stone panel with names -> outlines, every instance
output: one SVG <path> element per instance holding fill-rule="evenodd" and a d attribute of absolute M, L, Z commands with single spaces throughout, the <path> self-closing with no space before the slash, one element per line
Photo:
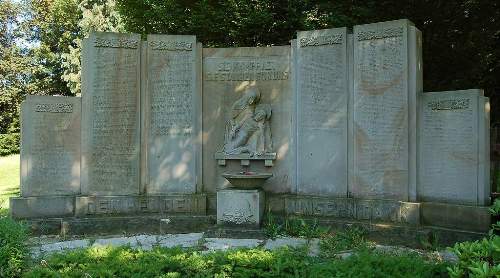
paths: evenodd
<path fill-rule="evenodd" d="M 407 200 L 410 180 L 409 160 L 410 144 L 409 129 L 416 126 L 409 126 L 409 111 L 413 111 L 415 105 L 411 94 L 417 93 L 410 88 L 409 65 L 408 35 L 411 22 L 404 20 L 354 26 L 354 74 L 353 105 L 353 179 L 350 185 L 349 194 L 354 197 L 384 198 L 402 200 Z"/>
<path fill-rule="evenodd" d="M 297 108 L 297 154 L 298 158 L 297 173 L 297 193 L 337 196 L 347 197 L 347 108 L 348 104 L 347 67 L 347 28 L 342 28 L 298 32 L 296 52 Z"/>
<path fill-rule="evenodd" d="M 151 193 L 192 193 L 196 192 L 198 155 L 199 142 L 197 140 L 199 125 L 198 115 L 200 109 L 196 106 L 200 103 L 199 76 L 198 66 L 201 62 L 201 55 L 196 43 L 196 37 L 192 36 L 170 35 L 148 35 L 147 62 L 147 89 L 143 108 L 146 114 L 147 150 L 147 164 L 148 178 L 146 192 Z"/>
<path fill-rule="evenodd" d="M 426 201 L 437 201 L 476 205 L 480 202 L 478 194 L 478 186 L 486 186 L 478 183 L 479 167 L 479 140 L 485 136 L 484 131 L 479 129 L 479 121 L 483 120 L 484 108 L 481 90 L 468 90 L 464 91 L 457 91 L 424 93 L 422 97 L 420 118 L 419 141 L 420 154 L 419 165 L 419 185 L 417 189 L 419 200 Z"/>
<path fill-rule="evenodd" d="M 126 195 L 139 193 L 140 139 L 140 94 L 141 44 L 140 35 L 134 34 L 102 33 L 93 33 L 83 42 L 82 63 L 82 91 L 83 103 L 82 140 L 82 193 L 90 195 Z"/>
<path fill-rule="evenodd" d="M 22 131 L 21 154 L 21 193 L 22 197 L 45 196 L 75 195 L 80 193 L 80 131 L 81 109 L 81 99 L 74 97 L 28 96 L 22 105 L 21 120 Z"/>

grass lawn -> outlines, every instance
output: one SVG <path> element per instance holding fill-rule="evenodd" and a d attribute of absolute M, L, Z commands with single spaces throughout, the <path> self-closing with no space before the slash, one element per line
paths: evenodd
<path fill-rule="evenodd" d="M 20 178 L 20 155 L 18 154 L 0 157 L 0 209 L 4 208 L 8 208 L 9 205 L 8 198 L 19 194 Z"/>

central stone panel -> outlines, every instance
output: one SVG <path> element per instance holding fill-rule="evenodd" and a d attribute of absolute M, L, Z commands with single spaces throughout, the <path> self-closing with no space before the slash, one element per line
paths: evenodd
<path fill-rule="evenodd" d="M 203 178 L 204 192 L 214 193 L 219 189 L 229 188 L 229 182 L 221 175 L 227 172 L 234 173 L 246 171 L 273 173 L 273 177 L 266 181 L 263 188 L 267 192 L 291 192 L 293 187 L 293 143 L 291 139 L 293 134 L 292 123 L 293 101 L 292 81 L 290 77 L 290 46 L 278 46 L 274 47 L 203 49 Z M 227 160 L 224 166 L 218 165 L 214 155 L 224 150 L 225 136 L 228 123 L 232 118 L 231 114 L 233 104 L 238 101 L 249 88 L 256 88 L 260 94 L 259 103 L 266 105 L 273 112 L 268 125 L 272 131 L 272 152 L 276 153 L 276 159 L 272 168 L 265 165 L 265 160 L 252 160 L 248 154 L 248 167 L 242 165 L 242 161 L 246 165 L 246 160 Z M 209 209 L 215 212 L 215 195 L 209 199 Z"/>

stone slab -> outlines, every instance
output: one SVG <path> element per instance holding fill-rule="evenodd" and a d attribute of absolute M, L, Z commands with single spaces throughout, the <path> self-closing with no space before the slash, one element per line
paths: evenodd
<path fill-rule="evenodd" d="M 272 46 L 274 47 L 208 48 L 203 48 L 203 193 L 214 193 L 218 190 L 229 187 L 229 183 L 220 175 L 224 172 L 239 172 L 243 171 L 266 172 L 272 172 L 273 176 L 264 185 L 265 190 L 271 192 L 289 192 L 296 191 L 292 181 L 295 174 L 293 154 L 293 130 L 292 126 L 293 104 L 293 93 L 291 73 L 291 55 L 290 46 Z M 213 155 L 223 149 L 226 124 L 230 117 L 231 107 L 233 103 L 241 97 L 243 93 L 250 85 L 258 88 L 261 94 L 261 103 L 271 104 L 272 114 L 270 125 L 273 144 L 272 153 L 276 153 L 276 159 L 273 167 L 265 167 L 265 161 L 248 160 L 249 166 L 241 165 L 240 160 L 226 160 L 226 165 L 219 165 Z"/>
<path fill-rule="evenodd" d="M 133 248 L 138 246 L 137 238 L 134 236 L 131 237 L 123 237 L 107 238 L 97 239 L 92 245 L 92 247 L 97 247 L 110 246 L 114 247 L 129 246 Z"/>
<path fill-rule="evenodd" d="M 204 246 L 206 247 L 208 252 L 214 251 L 223 250 L 221 251 L 237 248 L 256 248 L 264 242 L 262 240 L 254 239 L 242 239 L 220 238 L 205 238 L 205 242 Z"/>
<path fill-rule="evenodd" d="M 304 246 L 308 244 L 308 240 L 303 238 L 282 237 L 279 237 L 279 238 L 267 240 L 264 246 L 263 247 L 264 249 L 273 250 L 285 247 L 291 247 L 295 248 Z"/>
<path fill-rule="evenodd" d="M 93 32 L 88 39 L 83 40 L 82 59 L 82 153 L 81 179 L 82 195 L 128 195 L 139 194 L 140 188 L 140 110 L 141 40 L 139 34 L 128 34 Z"/>
<path fill-rule="evenodd" d="M 217 224 L 254 226 L 260 226 L 263 217 L 265 202 L 265 196 L 263 190 L 245 190 L 229 189 L 227 190 L 221 190 L 217 192 Z"/>
<path fill-rule="evenodd" d="M 142 77 L 147 83 L 142 95 L 143 129 L 143 154 L 147 156 L 142 170 L 147 172 L 144 183 L 145 191 L 149 194 L 182 193 L 197 193 L 197 185 L 201 186 L 201 180 L 198 174 L 201 167 L 201 73 L 201 47 L 197 44 L 195 36 L 181 35 L 148 35 L 147 39 L 146 60 L 146 70 Z"/>
<path fill-rule="evenodd" d="M 354 52 L 352 105 L 353 113 L 353 150 L 352 157 L 354 169 L 348 195 L 357 198 L 382 199 L 389 199 L 407 201 L 416 180 L 416 165 L 409 162 L 416 158 L 416 140 L 415 133 L 411 131 L 416 128 L 416 121 L 413 116 L 416 112 L 416 95 L 421 86 L 421 74 L 417 73 L 422 69 L 416 65 L 420 51 L 416 37 L 418 33 L 414 28 L 412 23 L 407 20 L 398 20 L 393 21 L 354 26 Z"/>
<path fill-rule="evenodd" d="M 76 249 L 83 248 L 90 246 L 90 241 L 87 239 L 81 239 L 83 240 L 79 240 L 65 241 L 47 244 L 44 244 L 40 246 L 40 251 L 43 253 L 50 253 L 59 252 Z"/>
<path fill-rule="evenodd" d="M 40 197 L 14 197 L 10 198 L 10 212 L 13 218 L 19 219 L 32 218 L 68 217 L 74 216 L 74 201 L 75 197 L 69 196 L 42 196 Z"/>
<path fill-rule="evenodd" d="M 489 160 L 489 145 L 486 144 L 487 132 L 489 128 L 489 121 L 486 125 L 485 99 L 482 90 L 463 90 L 459 91 L 435 92 L 423 93 L 421 100 L 421 105 L 419 135 L 419 184 L 417 190 L 419 201 L 451 203 L 469 205 L 488 205 L 490 189 L 489 179 L 486 179 L 485 160 Z"/>
<path fill-rule="evenodd" d="M 461 205 L 440 203 L 423 202 L 421 207 L 422 219 L 422 225 L 433 226 L 469 231 L 484 232 L 490 230 L 491 220 L 491 216 L 488 211 L 488 207 L 482 207 Z"/>
<path fill-rule="evenodd" d="M 21 197 L 60 195 L 75 195 L 80 193 L 80 144 L 81 99 L 76 97 L 34 96 L 28 95 L 21 108 Z"/>
<path fill-rule="evenodd" d="M 158 213 L 167 213 L 205 214 L 206 210 L 206 196 L 203 194 L 197 194 L 183 195 L 180 194 L 176 195 L 141 196 L 77 196 L 75 202 L 75 216 L 105 215 L 118 215 L 135 214 Z"/>
<path fill-rule="evenodd" d="M 328 29 L 298 32 L 294 54 L 296 61 L 295 77 L 296 81 L 296 96 L 297 160 L 297 194 L 328 196 L 347 197 L 347 185 L 348 181 L 347 172 L 348 98 L 349 100 L 347 46 L 347 28 Z"/>
<path fill-rule="evenodd" d="M 161 247 L 171 248 L 174 247 L 179 246 L 184 248 L 197 247 L 202 239 L 204 235 L 204 233 L 190 233 L 186 234 L 170 234 L 166 235 L 158 236 L 158 245 Z"/>
<path fill-rule="evenodd" d="M 414 203 L 389 200 L 367 200 L 348 198 L 330 198 L 310 196 L 286 196 L 284 199 L 284 213 L 291 215 L 335 218 L 342 219 L 353 219 L 367 221 L 377 223 L 402 223 L 415 226 L 420 225 L 420 203 Z M 271 205 L 268 203 L 268 207 Z"/>

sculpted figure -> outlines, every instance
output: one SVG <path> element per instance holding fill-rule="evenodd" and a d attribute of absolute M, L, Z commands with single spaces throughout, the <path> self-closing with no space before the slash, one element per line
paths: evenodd
<path fill-rule="evenodd" d="M 244 92 L 243 96 L 232 105 L 231 112 L 231 118 L 228 122 L 226 128 L 224 149 L 224 153 L 229 154 L 235 154 L 248 153 L 251 155 L 261 155 L 267 152 L 272 148 L 271 137 L 269 122 L 271 115 L 271 107 L 267 104 L 259 104 L 261 95 L 257 88 L 251 87 Z"/>

